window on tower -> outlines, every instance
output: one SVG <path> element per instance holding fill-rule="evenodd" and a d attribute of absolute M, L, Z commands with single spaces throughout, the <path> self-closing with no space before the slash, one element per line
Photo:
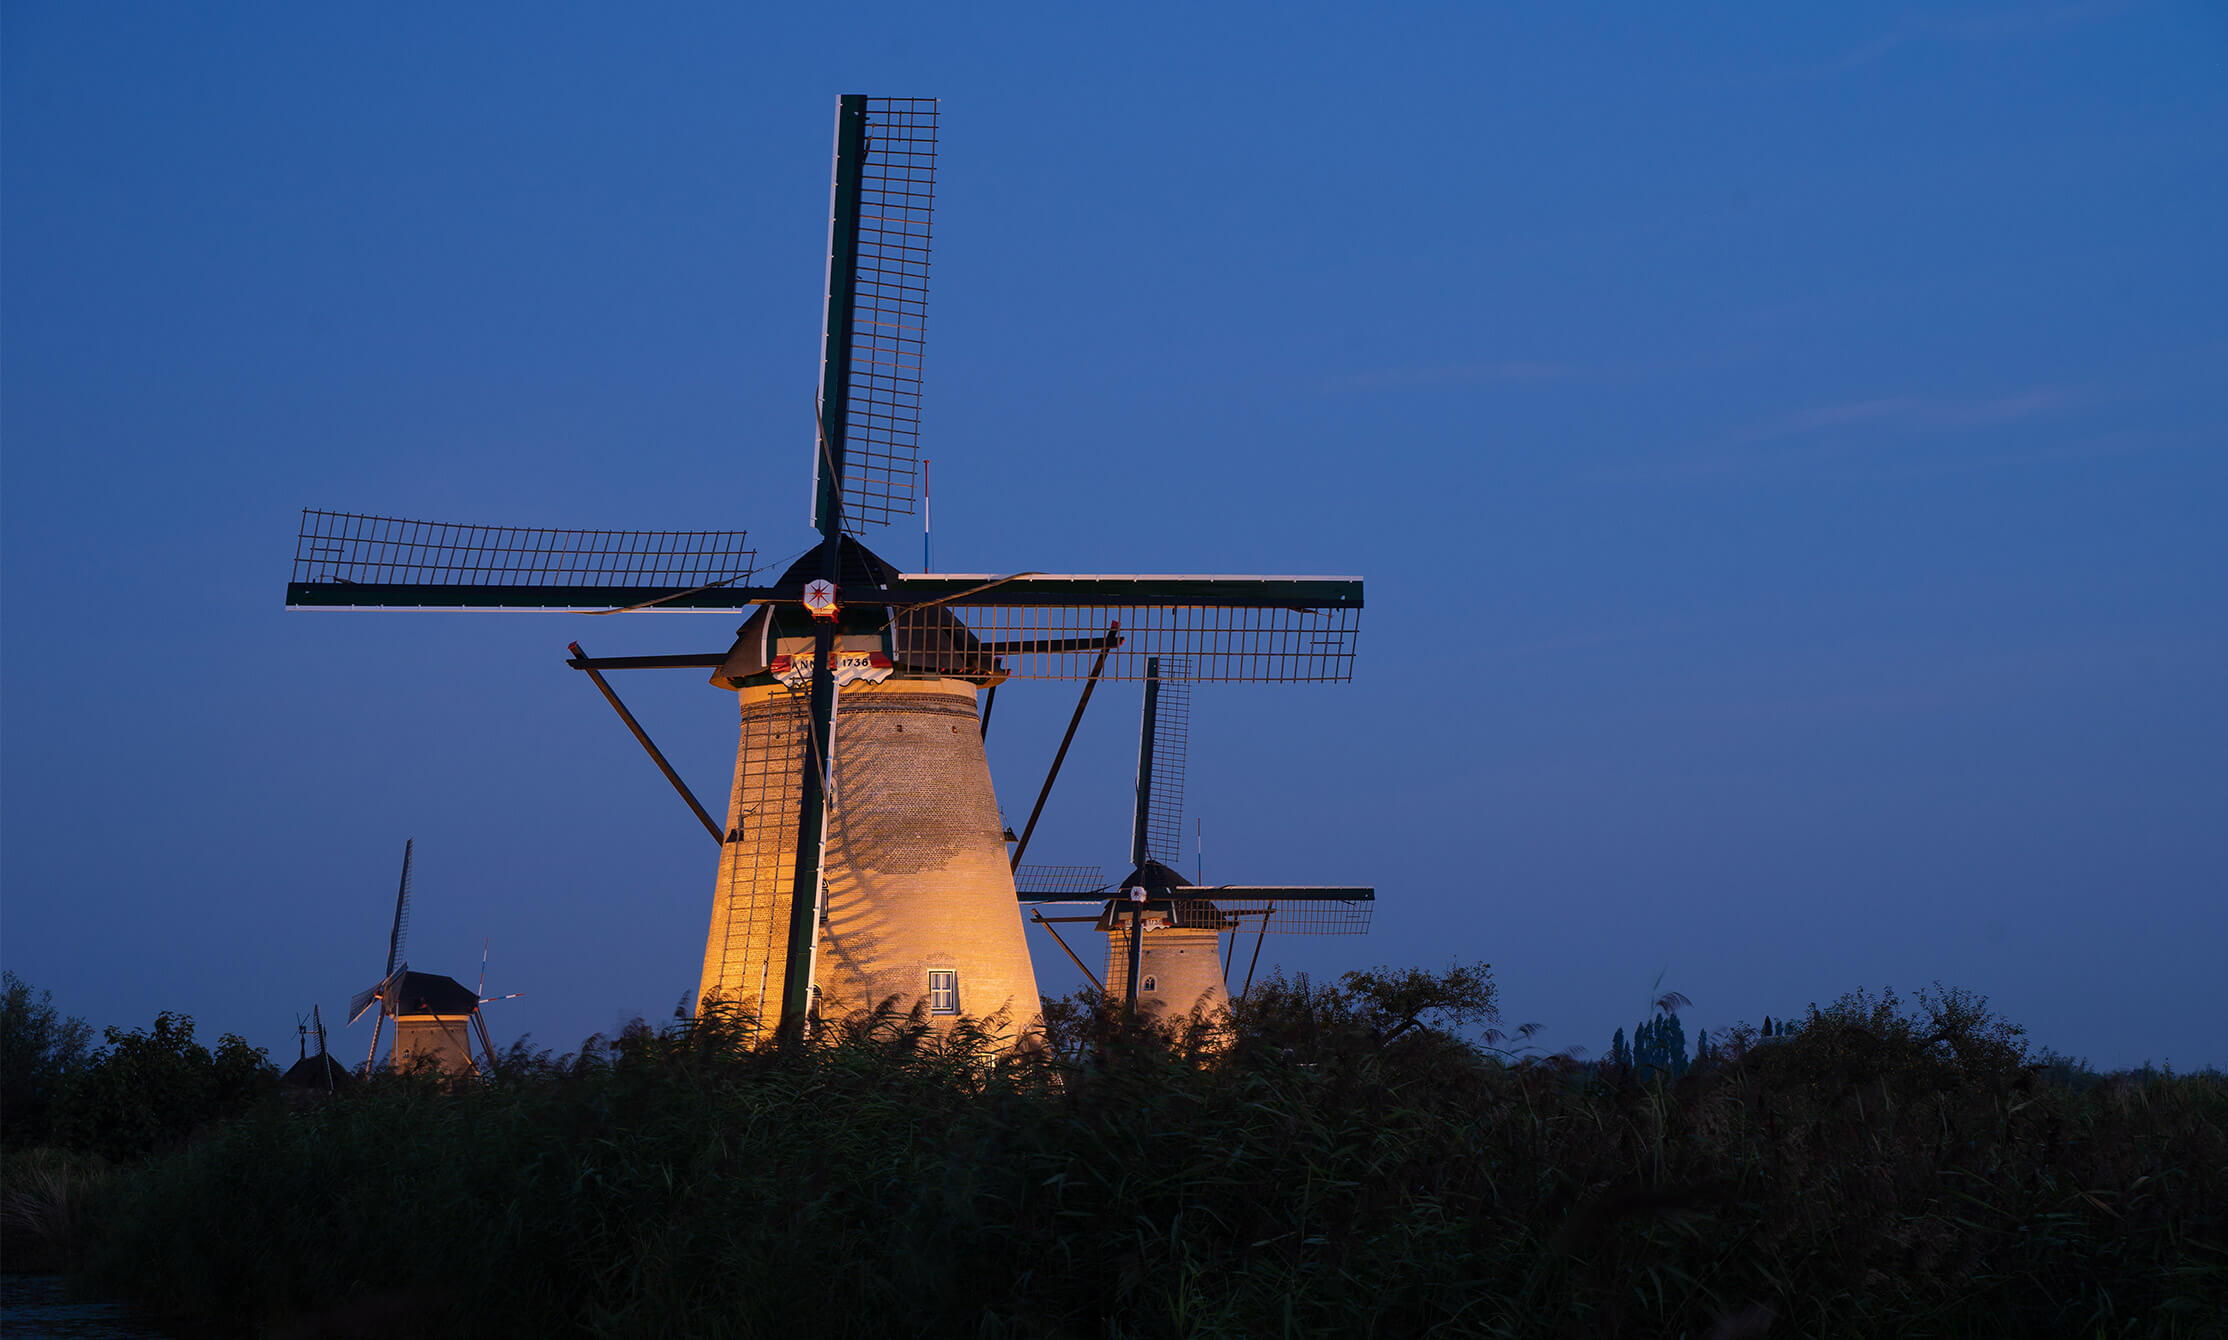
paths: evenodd
<path fill-rule="evenodd" d="M 956 970 L 929 970 L 928 977 L 928 1002 L 930 1015 L 957 1015 L 960 1011 Z"/>
<path fill-rule="evenodd" d="M 1157 991 L 1157 981 L 1156 977 L 1149 975 L 1143 978 L 1140 989 L 1145 992 L 1153 992 Z"/>

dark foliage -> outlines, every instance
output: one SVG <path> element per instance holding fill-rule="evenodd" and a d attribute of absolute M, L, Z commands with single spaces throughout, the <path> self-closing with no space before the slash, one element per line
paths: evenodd
<path fill-rule="evenodd" d="M 195 1041 L 192 1017 L 163 1011 L 149 1030 L 104 1029 L 105 1045 L 67 1077 L 54 1108 L 52 1143 L 73 1151 L 96 1154 L 112 1161 L 129 1161 L 175 1147 L 210 1123 L 237 1116 L 277 1090 L 278 1073 L 264 1053 L 233 1033 L 224 1035 L 213 1052 Z"/>
<path fill-rule="evenodd" d="M 83 1066 L 92 1032 L 82 1020 L 57 1014 L 47 990 L 34 991 L 11 971 L 0 973 L 0 1141 L 11 1147 L 31 1147 L 51 1143 L 55 1105 L 69 1080 Z"/>
<path fill-rule="evenodd" d="M 217 1333 L 336 1334 L 364 1324 L 411 1335 L 774 1336 L 1756 1335 L 2217 1335 L 2228 1273 L 2228 1084 L 2211 1075 L 2058 1086 L 2019 1060 L 2016 1034 L 1970 996 L 1935 992 L 1906 1014 L 1892 996 L 1847 998 L 1770 1047 L 1736 1029 L 1675 1085 L 1501 1049 L 1462 1031 L 1492 1018 L 1491 979 L 1480 969 L 1259 985 L 1228 1028 L 1206 1019 L 1135 1024 L 1080 1000 L 1056 1003 L 1047 1045 L 1013 1056 L 998 1047 L 998 1021 L 948 1034 L 887 1008 L 823 1031 L 815 1041 L 754 1048 L 724 1013 L 660 1033 L 640 1026 L 564 1058 L 516 1047 L 491 1085 L 383 1076 L 353 1095 L 292 1109 L 271 1104 L 120 1180 L 102 1210 L 88 1275 L 97 1286 L 198 1318 Z"/>

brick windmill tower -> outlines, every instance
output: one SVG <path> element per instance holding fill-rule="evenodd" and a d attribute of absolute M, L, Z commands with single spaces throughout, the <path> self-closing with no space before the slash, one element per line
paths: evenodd
<path fill-rule="evenodd" d="M 1020 1030 L 1038 1013 L 1038 995 L 982 741 L 998 686 L 1010 678 L 1085 680 L 1140 678 L 1148 655 L 1184 655 L 1198 679 L 1330 683 L 1351 679 L 1362 592 L 1360 580 L 1283 577 L 905 573 L 866 547 L 860 536 L 914 512 L 921 477 L 918 430 L 937 116 L 933 99 L 838 99 L 821 374 L 812 443 L 814 548 L 762 583 L 745 533 L 521 530 L 306 510 L 288 590 L 289 607 L 751 612 L 726 651 L 595 659 L 573 644 L 571 665 L 589 674 L 720 847 L 699 989 L 770 1025 L 800 1026 L 815 1009 L 853 1009 L 891 999 L 941 1020 L 1006 1011 Z M 739 705 L 739 747 L 723 823 L 695 798 L 603 677 L 608 670 L 704 669 Z"/>

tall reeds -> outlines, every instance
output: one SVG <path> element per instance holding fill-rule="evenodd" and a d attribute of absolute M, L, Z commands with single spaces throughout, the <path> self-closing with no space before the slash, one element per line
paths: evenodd
<path fill-rule="evenodd" d="M 516 1050 L 488 1086 L 391 1077 L 306 1109 L 271 1104 L 122 1179 L 99 1209 L 87 1276 L 97 1287 L 230 1332 L 332 1323 L 375 1309 L 390 1333 L 487 1336 L 1167 1336 L 1684 1335 L 1971 1336 L 2219 1333 L 2228 1262 L 2228 1088 L 2218 1076 L 2148 1078 L 2076 1090 L 1985 1058 L 1906 1066 L 1827 1026 L 1667 1084 L 1635 1082 L 1556 1058 L 1498 1059 L 1437 1026 L 1395 1026 L 1365 991 L 1280 982 L 1261 989 L 1231 1030 L 1140 1028 L 1083 1004 L 1065 1010 L 1050 1046 L 1014 1056 L 998 1045 L 999 1023 L 948 1036 L 887 1010 L 802 1042 L 752 1049 L 726 1017 L 662 1034 L 639 1028 L 563 1059 Z"/>

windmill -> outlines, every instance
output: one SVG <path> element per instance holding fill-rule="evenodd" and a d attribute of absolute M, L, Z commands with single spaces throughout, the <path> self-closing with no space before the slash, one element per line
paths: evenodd
<path fill-rule="evenodd" d="M 1211 1011 L 1226 1004 L 1229 952 L 1249 930 L 1255 938 L 1243 995 L 1267 934 L 1358 934 L 1366 932 L 1376 894 L 1370 887 L 1197 885 L 1179 875 L 1191 684 L 1182 661 L 1147 657 L 1128 874 L 1109 885 L 1098 866 L 1033 866 L 1021 864 L 1025 840 L 1014 851 L 1018 897 L 1096 988 L 1120 998 L 1132 1013 L 1145 1005 L 1179 1018 L 1200 1005 Z M 1104 982 L 1092 974 L 1057 930 L 1060 923 L 1088 923 L 1108 937 Z M 1041 904 L 1101 902 L 1093 915 L 1044 916 Z"/>
<path fill-rule="evenodd" d="M 570 666 L 587 673 L 721 850 L 698 999 L 724 998 L 756 1018 L 800 1028 L 819 1000 L 836 1007 L 925 999 L 932 1017 L 1010 1009 L 1024 1027 L 1039 1003 L 982 740 L 998 686 L 1009 678 L 1086 681 L 1138 678 L 1147 654 L 1183 655 L 1200 679 L 1336 683 L 1350 679 L 1363 590 L 1358 578 L 900 572 L 859 537 L 914 510 L 938 106 L 934 100 L 843 95 L 837 105 L 821 375 L 813 404 L 813 547 L 779 573 L 760 574 L 746 533 L 553 530 L 443 524 L 305 510 L 286 600 L 294 608 L 521 609 L 584 612 L 752 611 L 724 652 L 596 658 L 572 643 Z M 604 677 L 605 670 L 703 669 L 739 702 L 739 747 L 723 823 L 695 798 Z"/>
<path fill-rule="evenodd" d="M 321 1007 L 313 1005 L 311 1014 L 297 1016 L 299 1059 L 281 1078 L 282 1087 L 330 1093 L 354 1083 L 353 1076 L 330 1057 L 327 1048 L 327 1034 L 321 1018 Z M 314 1057 L 309 1054 L 307 1046 L 312 1035 L 319 1046 Z"/>
<path fill-rule="evenodd" d="M 353 996 L 348 1023 L 352 1025 L 376 1004 L 378 1010 L 366 1063 L 367 1071 L 375 1062 L 382 1033 L 389 1019 L 394 1020 L 395 1036 L 389 1064 L 398 1071 L 410 1069 L 426 1057 L 438 1071 L 483 1074 L 480 1064 L 473 1058 L 470 1031 L 475 1031 L 491 1069 L 495 1054 L 479 1007 L 496 999 L 513 999 L 519 994 L 484 999 L 486 956 L 484 945 L 480 991 L 470 990 L 450 976 L 411 971 L 403 954 L 409 925 L 414 840 L 406 840 L 385 973 L 380 981 Z"/>

